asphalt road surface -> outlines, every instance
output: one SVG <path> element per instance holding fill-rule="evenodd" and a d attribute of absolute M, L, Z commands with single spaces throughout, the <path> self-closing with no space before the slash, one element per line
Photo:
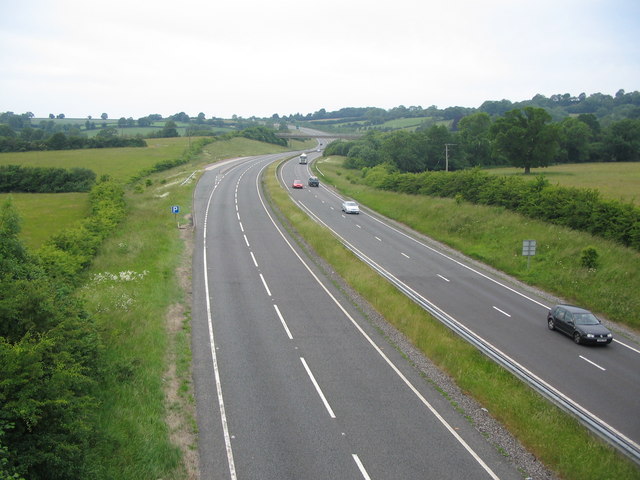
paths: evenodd
<path fill-rule="evenodd" d="M 280 225 L 261 192 L 259 178 L 263 169 L 284 154 L 233 160 L 214 165 L 201 177 L 194 195 L 195 248 L 193 262 L 193 307 L 192 334 L 202 479 L 486 479 L 521 479 L 521 474 L 426 380 L 363 316 L 353 304 L 301 250 Z M 393 239 L 368 214 L 346 218 L 340 213 L 340 200 L 324 188 L 310 190 L 307 186 L 293 194 L 300 201 L 314 206 L 320 216 L 344 226 L 343 232 L 366 245 L 385 246 L 378 250 L 379 262 L 400 263 L 405 255 L 420 255 L 402 245 L 402 234 Z M 470 289 L 484 289 L 468 270 L 456 274 L 454 265 L 437 273 L 451 277 L 447 285 L 463 280 Z M 398 274 L 407 279 L 425 277 L 424 267 L 413 270 L 406 265 Z M 293 162 L 284 171 L 284 177 L 308 172 Z M 511 308 L 498 301 L 499 293 L 488 294 L 500 308 Z M 502 337 L 506 343 L 522 342 L 519 335 L 508 341 L 508 332 Z M 426 275 L 429 289 L 438 285 L 432 275 Z M 487 314 L 478 323 L 490 323 Z M 547 343 L 567 340 L 558 336 Z M 572 349 L 563 344 L 559 351 Z"/>

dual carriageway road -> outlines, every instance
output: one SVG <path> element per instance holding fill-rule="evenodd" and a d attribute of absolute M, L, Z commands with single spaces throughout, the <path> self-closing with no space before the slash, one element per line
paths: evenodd
<path fill-rule="evenodd" d="M 267 165 L 284 157 L 281 153 L 214 164 L 200 179 L 194 197 L 196 235 L 193 268 L 193 346 L 202 478 L 318 479 L 405 478 L 521 478 L 521 474 L 396 350 L 291 239 L 263 198 L 260 177 Z M 339 211 L 342 200 L 332 189 L 323 186 L 291 191 L 292 198 L 312 217 L 329 228 L 388 278 L 393 278 L 548 383 L 633 442 L 640 438 L 638 399 L 640 395 L 640 348 L 629 342 L 612 344 L 609 348 L 585 348 L 556 333 L 547 331 L 545 317 L 550 301 L 485 270 L 368 211 L 348 216 Z M 309 177 L 309 166 L 288 160 L 279 173 L 284 184 Z"/>

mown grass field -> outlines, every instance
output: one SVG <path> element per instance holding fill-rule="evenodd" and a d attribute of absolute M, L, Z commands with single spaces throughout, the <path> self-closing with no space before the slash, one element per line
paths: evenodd
<path fill-rule="evenodd" d="M 598 190 L 604 198 L 640 205 L 640 162 L 617 162 L 615 163 L 600 163 L 566 164 L 552 166 L 544 168 L 536 168 L 531 170 L 531 178 L 533 179 L 537 176 L 543 176 L 548 179 L 551 184 L 557 184 L 562 186 L 594 189 Z M 487 169 L 487 172 L 497 175 L 523 175 L 523 170 L 514 168 L 497 168 L 495 169 Z"/>
<path fill-rule="evenodd" d="M 8 198 L 21 215 L 22 223 L 21 239 L 30 249 L 35 249 L 42 245 L 53 234 L 59 231 L 70 227 L 85 217 L 89 212 L 88 194 L 81 193 L 37 194 L 15 193 L 13 194 L 0 194 L 0 203 L 3 204 Z"/>
<path fill-rule="evenodd" d="M 52 167 L 69 169 L 75 167 L 80 167 L 92 170 L 99 176 L 106 174 L 120 181 L 126 181 L 143 170 L 163 160 L 178 158 L 184 150 L 188 142 L 188 138 L 178 137 L 177 138 L 147 139 L 148 147 L 137 147 L 71 150 L 48 151 L 14 152 L 0 154 L 0 165 L 14 164 L 29 167 Z"/>

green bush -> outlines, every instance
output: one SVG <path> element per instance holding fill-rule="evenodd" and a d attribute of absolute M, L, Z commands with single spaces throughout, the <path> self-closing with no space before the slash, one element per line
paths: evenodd
<path fill-rule="evenodd" d="M 48 262 L 44 262 L 19 245 L 19 223 L 9 204 L 0 218 L 0 250 L 2 257 L 0 264 L 0 379 L 0 473 L 10 478 L 49 479 L 88 478 L 86 457 L 99 434 L 93 418 L 97 402 L 93 390 L 100 371 L 100 342 L 96 327 L 72 294 L 70 282 L 59 280 L 65 277 L 76 278 L 74 260 L 62 254 L 56 256 L 50 248 Z M 57 272 L 49 276 L 48 271 Z"/>
<path fill-rule="evenodd" d="M 95 183 L 96 175 L 92 170 L 84 168 L 74 168 L 67 170 L 61 168 L 27 167 L 16 165 L 1 165 L 0 170 L 0 192 L 54 193 L 69 192 L 88 192 Z"/>
<path fill-rule="evenodd" d="M 587 247 L 582 250 L 581 255 L 581 265 L 586 268 L 591 269 L 596 269 L 598 266 L 598 262 L 599 256 L 597 250 L 593 247 Z"/>

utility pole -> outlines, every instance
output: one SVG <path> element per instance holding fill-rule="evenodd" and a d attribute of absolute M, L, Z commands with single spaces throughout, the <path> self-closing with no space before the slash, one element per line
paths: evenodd
<path fill-rule="evenodd" d="M 445 152 L 446 166 L 445 170 L 448 171 L 448 147 L 450 146 L 454 146 L 458 144 L 454 144 L 448 143 L 446 144 L 445 145 Z"/>

